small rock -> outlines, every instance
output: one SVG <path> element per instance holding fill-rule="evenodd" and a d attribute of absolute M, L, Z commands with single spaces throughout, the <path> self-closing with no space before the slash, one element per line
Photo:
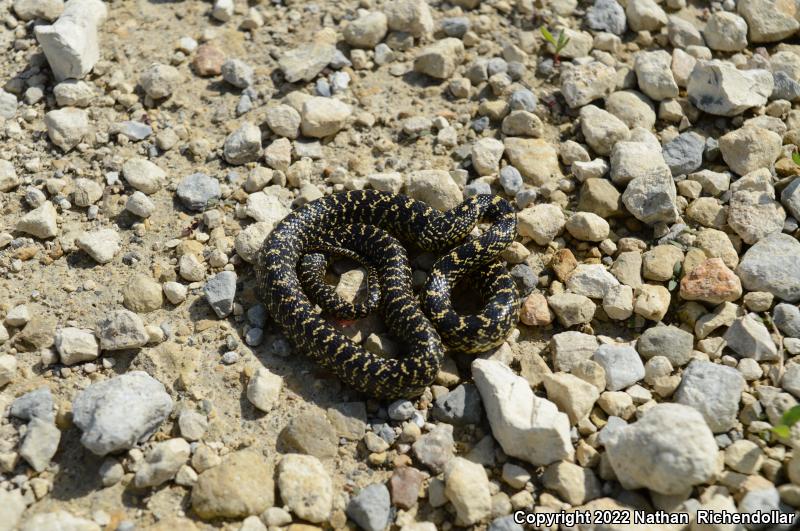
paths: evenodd
<path fill-rule="evenodd" d="M 94 453 L 101 456 L 109 453 L 131 448 L 136 444 L 144 441 L 152 435 L 171 412 L 173 403 L 162 384 L 142 371 L 132 371 L 111 379 L 92 384 L 77 395 L 73 403 L 73 420 L 83 433 L 81 439 L 82 444 Z"/>
<path fill-rule="evenodd" d="M 639 338 L 636 345 L 636 349 L 641 356 L 648 359 L 658 356 L 665 356 L 675 366 L 681 367 L 690 361 L 694 347 L 693 335 L 679 328 L 671 326 L 657 326 L 647 329 Z"/>
<path fill-rule="evenodd" d="M 757 169 L 771 167 L 780 154 L 782 144 L 780 135 L 768 130 L 752 126 L 746 126 L 728 133 L 719 138 L 719 148 L 726 163 L 732 170 L 740 175 L 745 175 Z"/>
<path fill-rule="evenodd" d="M 630 489 L 644 486 L 655 492 L 667 495 L 682 494 L 690 490 L 692 486 L 708 482 L 716 472 L 717 448 L 713 435 L 700 414 L 692 408 L 683 405 L 663 403 L 650 408 L 637 422 L 617 429 L 604 442 L 610 463 L 618 479 L 624 487 Z"/>
<path fill-rule="evenodd" d="M 325 415 L 316 410 L 310 410 L 294 416 L 289 423 L 281 432 L 279 436 L 280 443 L 292 452 L 312 455 L 320 459 L 331 459 L 337 454 L 338 439 L 334 430 Z"/>
<path fill-rule="evenodd" d="M 800 271 L 796 266 L 800 258 L 800 245 L 795 238 L 785 234 L 776 233 L 768 236 L 755 243 L 744 255 L 736 271 L 745 289 L 749 291 L 763 291 L 768 292 L 779 298 L 788 302 L 797 302 L 800 298 Z"/>
<path fill-rule="evenodd" d="M 567 221 L 565 225 L 566 230 L 576 239 L 584 241 L 598 242 L 602 241 L 608 237 L 610 229 L 608 222 L 598 215 L 590 212 L 575 212 Z"/>
<path fill-rule="evenodd" d="M 240 165 L 258 160 L 261 155 L 261 132 L 259 128 L 252 123 L 244 122 L 237 130 L 233 132 L 225 139 L 223 151 L 225 159 L 229 164 L 236 165 Z M 196 175 L 204 175 L 202 174 L 193 174 Z"/>
<path fill-rule="evenodd" d="M 295 83 L 299 81 L 310 81 L 317 77 L 318 74 L 333 61 L 336 55 L 337 51 L 336 47 L 331 44 L 321 42 L 317 43 L 309 43 L 283 53 L 279 61 L 279 65 L 289 83 Z"/>
<path fill-rule="evenodd" d="M 147 95 L 154 100 L 158 100 L 170 97 L 181 82 L 181 76 L 178 70 L 173 66 L 157 63 L 153 63 L 140 75 L 139 82 Z"/>
<path fill-rule="evenodd" d="M 251 515 L 259 515 L 274 504 L 274 492 L 273 471 L 265 462 L 262 456 L 251 450 L 242 450 L 228 455 L 220 464 L 201 473 L 192 491 L 191 498 L 192 509 L 204 520 L 212 520 L 216 518 L 241 519 Z"/>
<path fill-rule="evenodd" d="M 741 394 L 745 388 L 745 380 L 738 371 L 730 367 L 705 361 L 694 360 L 683 373 L 681 384 L 675 394 L 675 401 L 682 404 L 692 407 L 700 412 L 708 425 L 714 433 L 722 433 L 731 429 L 736 425 Z"/>
<path fill-rule="evenodd" d="M 49 201 L 45 201 L 42 205 L 24 215 L 16 224 L 16 230 L 29 234 L 40 239 L 46 239 L 54 237 L 58 234 L 57 218 L 57 213 L 53 204 Z"/>
<path fill-rule="evenodd" d="M 96 330 L 100 341 L 100 348 L 105 351 L 113 351 L 139 348 L 147 344 L 149 337 L 145 330 L 144 323 L 138 315 L 128 310 L 117 310 L 108 313 L 107 316 L 97 322 Z"/>
<path fill-rule="evenodd" d="M 128 184 L 135 189 L 149 195 L 158 191 L 166 177 L 166 173 L 155 164 L 145 159 L 133 158 L 125 161 L 122 167 L 122 174 Z"/>
<path fill-rule="evenodd" d="M 196 51 L 193 59 L 191 65 L 197 75 L 203 77 L 208 77 L 220 75 L 222 65 L 225 60 L 225 56 L 221 50 L 208 42 L 199 46 Z"/>
<path fill-rule="evenodd" d="M 464 46 L 461 40 L 449 37 L 437 41 L 433 44 L 422 49 L 416 57 L 414 63 L 414 71 L 424 74 L 437 79 L 447 79 L 451 77 L 464 58 Z"/>
<path fill-rule="evenodd" d="M 203 173 L 194 173 L 184 178 L 178 185 L 176 192 L 178 197 L 186 208 L 190 210 L 202 211 L 210 207 L 219 201 L 221 194 L 219 181 Z"/>
<path fill-rule="evenodd" d="M 724 11 L 719 11 L 711 14 L 706 23 L 703 33 L 704 39 L 708 46 L 712 50 L 728 52 L 734 52 L 742 50 L 747 47 L 747 37 L 748 27 L 746 21 L 736 14 Z"/>
<path fill-rule="evenodd" d="M 599 347 L 591 358 L 605 370 L 606 380 L 606 388 L 610 391 L 619 391 L 632 385 L 645 378 L 645 371 L 644 366 L 637 352 L 631 346 L 606 344 Z"/>
<path fill-rule="evenodd" d="M 236 290 L 237 274 L 232 271 L 222 271 L 207 281 L 204 287 L 204 295 L 208 303 L 220 318 L 224 318 L 232 312 Z"/>
<path fill-rule="evenodd" d="M 615 69 L 597 61 L 579 65 L 561 73 L 561 91 L 569 107 L 573 109 L 582 107 L 597 99 L 606 97 L 615 90 L 617 74 Z"/>
<path fill-rule="evenodd" d="M 754 314 L 748 314 L 733 321 L 724 336 L 727 346 L 741 357 L 752 358 L 758 361 L 771 361 L 780 358 L 776 347 L 766 326 L 760 322 Z"/>
<path fill-rule="evenodd" d="M 307 98 L 303 104 L 301 115 L 302 119 L 301 124 L 301 128 L 303 135 L 315 138 L 322 138 L 336 134 L 340 130 L 344 127 L 352 112 L 350 106 L 334 98 L 318 97 Z"/>
<path fill-rule="evenodd" d="M 34 32 L 57 81 L 61 81 L 68 78 L 81 79 L 89 73 L 100 58 L 98 29 L 107 18 L 107 9 L 104 3 L 98 0 L 71 0 L 65 4 L 63 12 L 53 25 L 36 25 Z"/>
<path fill-rule="evenodd" d="M 64 152 L 68 152 L 80 143 L 89 132 L 89 124 L 88 115 L 85 110 L 69 107 L 68 107 L 47 112 L 44 118 L 50 140 Z"/>
<path fill-rule="evenodd" d="M 111 261 L 119 250 L 121 242 L 119 234 L 113 229 L 101 229 L 95 231 L 82 233 L 76 241 L 76 245 L 85 252 L 96 262 L 100 264 L 104 264 Z"/>
<path fill-rule="evenodd" d="M 435 473 L 440 473 L 454 456 L 454 452 L 453 427 L 448 424 L 440 424 L 435 429 L 424 435 L 412 445 L 412 449 L 417 459 Z"/>
<path fill-rule="evenodd" d="M 389 525 L 391 516 L 391 503 L 389 491 L 385 485 L 381 483 L 374 483 L 362 489 L 357 495 L 350 499 L 346 509 L 347 516 L 351 519 L 361 528 L 366 531 L 382 531 Z"/>
<path fill-rule="evenodd" d="M 406 192 L 410 197 L 423 201 L 432 207 L 442 211 L 452 209 L 463 201 L 463 195 L 460 189 L 453 179 L 449 172 L 441 170 L 422 170 L 412 172 L 407 175 Z"/>
<path fill-rule="evenodd" d="M 749 38 L 752 43 L 763 43 L 779 41 L 795 34 L 800 25 L 793 15 L 794 11 L 787 12 L 777 4 L 769 0 L 751 0 L 737 5 L 737 12 L 746 20 L 749 31 Z"/>
<path fill-rule="evenodd" d="M 492 508 L 492 502 L 488 478 L 485 469 L 481 465 L 460 457 L 456 457 L 447 465 L 444 476 L 445 484 L 445 495 L 456 509 L 456 525 L 465 526 L 473 525 L 486 520 L 491 516 Z"/>
<path fill-rule="evenodd" d="M 630 131 L 626 125 L 615 116 L 593 105 L 585 105 L 580 111 L 581 128 L 587 142 L 592 149 L 600 155 L 606 155 L 610 154 L 615 144 L 619 141 L 624 141 L 628 139 L 630 135 Z"/>
<path fill-rule="evenodd" d="M 254 73 L 253 68 L 241 60 L 235 59 L 228 59 L 221 65 L 221 73 L 224 80 L 237 88 L 244 89 L 252 85 Z"/>
<path fill-rule="evenodd" d="M 647 224 L 654 224 L 660 222 L 671 223 L 677 220 L 678 216 L 676 201 L 677 195 L 674 181 L 669 175 L 651 174 L 651 175 L 638 177 L 629 182 L 622 196 L 622 200 L 624 204 L 634 217 Z"/>
<path fill-rule="evenodd" d="M 260 410 L 267 413 L 271 411 L 278 401 L 283 384 L 283 379 L 279 376 L 262 367 L 258 369 L 248 384 L 247 389 L 247 397 L 250 402 Z"/>
<path fill-rule="evenodd" d="M 648 52 L 638 52 L 635 57 L 635 70 L 640 90 L 654 100 L 659 101 L 670 98 L 676 98 L 679 94 L 679 88 L 673 76 L 671 68 L 672 58 L 669 52 L 662 50 Z"/>
<path fill-rule="evenodd" d="M 148 275 L 142 274 L 135 274 L 123 288 L 122 292 L 123 298 L 123 305 L 128 309 L 134 312 L 141 313 L 146 313 L 157 310 L 162 306 L 163 300 L 162 287 Z"/>
<path fill-rule="evenodd" d="M 277 469 L 278 483 L 281 498 L 288 508 L 298 517 L 309 522 L 318 523 L 326 521 L 330 515 L 333 503 L 333 484 L 321 462 L 313 456 L 298 454 L 287 454 L 282 457 Z"/>
<path fill-rule="evenodd" d="M 729 269 L 720 258 L 710 258 L 696 266 L 687 274 L 682 277 L 680 284 L 680 296 L 685 300 L 697 300 L 717 304 L 727 301 L 731 302 L 739 299 L 742 294 L 741 282 L 734 272 Z"/>
<path fill-rule="evenodd" d="M 90 330 L 73 327 L 66 327 L 58 330 L 55 336 L 55 345 L 60 357 L 61 363 L 67 366 L 82 362 L 95 360 L 99 355 L 99 348 L 93 332 Z"/>
<path fill-rule="evenodd" d="M 483 138 L 473 143 L 471 156 L 472 164 L 479 175 L 483 176 L 497 173 L 499 168 L 499 163 L 505 149 L 503 143 L 498 140 L 491 138 Z"/>
<path fill-rule="evenodd" d="M 180 468 L 190 459 L 190 444 L 182 438 L 174 438 L 156 444 L 135 472 L 134 483 L 137 488 L 156 487 L 174 478 Z"/>

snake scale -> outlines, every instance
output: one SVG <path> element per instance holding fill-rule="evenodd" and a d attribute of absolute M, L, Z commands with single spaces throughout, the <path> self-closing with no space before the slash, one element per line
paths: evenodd
<path fill-rule="evenodd" d="M 499 259 L 499 254 L 511 244 L 516 233 L 516 216 L 509 202 L 495 195 L 475 195 L 445 213 L 422 202 L 399 194 L 368 190 L 337 193 L 317 199 L 291 212 L 271 232 L 259 252 L 256 263 L 257 291 L 277 325 L 291 341 L 353 388 L 377 398 L 415 397 L 435 380 L 445 347 L 458 352 L 482 352 L 501 344 L 516 322 L 519 302 L 514 280 Z M 379 307 L 389 332 L 405 343 L 406 353 L 396 358 L 381 357 L 354 343 L 325 318 L 316 305 L 336 317 L 359 317 Z M 333 287 L 321 282 L 330 254 L 353 258 L 368 268 L 368 298 L 364 303 L 349 303 L 334 294 Z M 418 298 L 412 289 L 410 264 L 405 245 L 439 255 Z M 462 315 L 454 310 L 451 300 L 452 287 L 465 278 L 474 283 L 485 304 L 479 313 Z M 476 237 L 469 236 L 481 220 L 491 224 Z"/>

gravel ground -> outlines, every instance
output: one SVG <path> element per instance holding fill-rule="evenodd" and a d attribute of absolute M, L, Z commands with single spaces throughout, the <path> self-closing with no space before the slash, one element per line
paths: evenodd
<path fill-rule="evenodd" d="M 553 516 L 536 529 L 794 529 L 800 497 L 800 431 L 786 416 L 800 398 L 800 241 L 800 166 L 792 160 L 800 138 L 800 7 L 782 0 L 594 0 L 424 0 L 296 1 L 0 0 L 0 280 L 0 530 L 344 529 L 423 531 L 461 527 L 518 531 L 522 512 Z M 500 194 L 518 208 L 518 240 L 503 254 L 523 297 L 519 324 L 500 348 L 477 357 L 447 356 L 435 383 L 415 400 L 377 401 L 358 394 L 291 348 L 256 297 L 252 261 L 263 239 L 288 212 L 325 194 L 363 188 L 406 193 L 444 211 L 476 193 Z M 354 340 L 387 357 L 403 349 L 375 316 L 340 326 Z M 328 279 L 345 299 L 360 296 L 366 276 L 355 264 L 335 263 Z M 772 515 L 767 523 L 704 524 L 701 509 L 749 518 L 761 511 Z M 422 284 L 433 257 L 413 258 L 415 286 Z M 543 38 L 542 27 L 569 40 L 557 50 Z M 597 510 L 618 510 L 624 521 L 600 522 Z M 569 515 L 594 517 L 573 527 Z"/>

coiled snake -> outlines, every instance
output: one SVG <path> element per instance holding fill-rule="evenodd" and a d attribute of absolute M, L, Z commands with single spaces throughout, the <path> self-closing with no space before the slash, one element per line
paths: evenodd
<path fill-rule="evenodd" d="M 441 212 L 420 201 L 402 195 L 370 190 L 340 192 L 311 202 L 291 212 L 275 227 L 261 248 L 256 263 L 257 289 L 272 317 L 289 339 L 319 364 L 328 369 L 353 388 L 375 397 L 390 398 L 417 396 L 435 380 L 443 355 L 443 345 L 460 352 L 482 352 L 501 344 L 516 321 L 519 302 L 514 281 L 497 257 L 513 240 L 516 233 L 516 216 L 510 204 L 499 196 L 475 195 L 449 211 Z M 389 332 L 406 343 L 406 353 L 395 359 L 378 356 L 349 340 L 315 308 L 315 303 L 328 313 L 347 318 L 359 317 L 380 305 Z M 352 257 L 369 269 L 367 302 L 351 304 L 334 294 L 332 287 L 321 282 L 328 261 L 321 253 Z M 442 255 L 433 265 L 418 300 L 412 289 L 410 264 L 404 244 Z M 454 310 L 451 300 L 452 287 L 465 277 L 473 280 L 485 303 L 479 314 L 461 315 Z M 468 236 L 482 219 L 492 224 L 474 239 Z"/>

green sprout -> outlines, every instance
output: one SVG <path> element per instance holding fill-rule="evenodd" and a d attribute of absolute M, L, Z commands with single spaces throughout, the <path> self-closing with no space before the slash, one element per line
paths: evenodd
<path fill-rule="evenodd" d="M 788 439 L 790 436 L 791 427 L 799 421 L 800 421 L 800 405 L 797 405 L 784 412 L 779 423 L 775 426 L 771 428 L 772 433 L 781 438 Z"/>
<path fill-rule="evenodd" d="M 563 29 L 560 31 L 557 40 L 553 35 L 546 27 L 542 26 L 540 29 L 541 33 L 545 40 L 554 46 L 554 65 L 558 66 L 560 63 L 560 53 L 566 46 L 569 42 L 570 38 L 566 36 Z"/>
<path fill-rule="evenodd" d="M 791 156 L 791 157 L 793 161 L 796 165 L 800 165 L 800 153 L 796 151 L 794 151 Z"/>

